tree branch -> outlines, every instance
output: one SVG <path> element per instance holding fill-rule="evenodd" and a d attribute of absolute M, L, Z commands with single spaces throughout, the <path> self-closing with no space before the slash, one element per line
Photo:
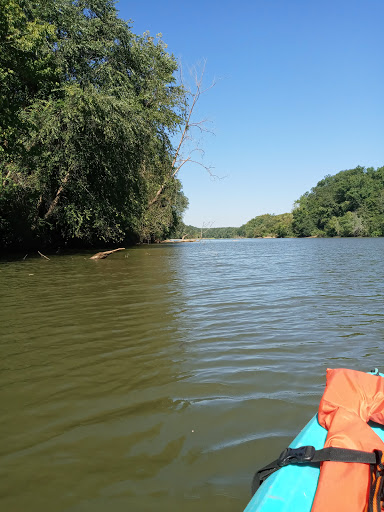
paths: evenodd
<path fill-rule="evenodd" d="M 116 252 L 121 251 L 126 249 L 124 248 L 118 248 L 116 249 L 97 253 L 91 257 L 89 258 L 95 260 L 104 259 L 108 257 L 110 255 Z"/>
<path fill-rule="evenodd" d="M 187 140 L 193 140 L 189 135 L 189 130 L 192 128 L 198 128 L 202 132 L 213 133 L 202 125 L 208 122 L 206 119 L 196 122 L 190 122 L 196 105 L 201 95 L 215 86 L 216 82 L 214 80 L 211 85 L 205 89 L 202 89 L 202 83 L 205 70 L 205 61 L 200 76 L 197 76 L 197 72 L 195 70 L 195 93 L 190 92 L 192 99 L 191 105 L 189 108 L 181 134 L 181 136 L 171 164 L 169 176 L 159 188 L 153 198 L 148 203 L 148 208 L 158 201 L 166 186 L 168 179 L 174 179 L 182 167 L 188 162 L 197 164 L 203 167 L 209 172 L 210 176 L 215 177 L 208 166 L 206 166 L 202 163 L 191 159 L 191 154 L 195 151 L 203 151 L 198 148 L 193 149 L 187 158 L 180 160 L 180 154 L 183 146 Z M 182 76 L 182 69 L 181 71 L 181 78 Z"/>
<path fill-rule="evenodd" d="M 65 186 L 69 179 L 70 174 L 69 170 L 63 180 L 57 192 L 55 197 L 51 203 L 45 215 L 44 214 L 44 219 L 46 219 L 51 215 L 57 204 L 63 191 Z"/>

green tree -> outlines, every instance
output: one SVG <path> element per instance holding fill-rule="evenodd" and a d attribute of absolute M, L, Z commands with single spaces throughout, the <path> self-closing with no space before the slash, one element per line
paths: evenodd
<path fill-rule="evenodd" d="M 359 166 L 354 169 L 342 171 L 332 176 L 327 176 L 308 192 L 303 195 L 296 203 L 293 213 L 293 230 L 297 236 L 309 236 L 313 235 L 322 236 L 384 236 L 384 213 L 383 202 L 384 176 L 383 168 L 373 169 Z"/>
<path fill-rule="evenodd" d="M 1 38 L 0 76 L 4 83 L 0 99 L 1 141 L 2 160 L 1 164 L 0 235 L 3 245 L 118 242 L 126 238 L 136 239 L 164 236 L 180 219 L 181 212 L 186 205 L 179 180 L 167 180 L 174 155 L 171 138 L 182 122 L 185 109 L 185 92 L 175 81 L 176 62 L 160 38 L 155 39 L 146 34 L 139 36 L 133 34 L 128 24 L 119 18 L 113 2 L 109 0 L 57 0 L 51 3 L 37 3 L 27 0 L 0 0 Z M 148 214 L 148 204 L 158 187 L 164 187 L 158 207 Z"/>
<path fill-rule="evenodd" d="M 292 236 L 292 214 L 288 213 L 278 215 L 266 214 L 255 217 L 239 228 L 239 234 L 244 233 L 247 238 L 266 237 L 266 236 L 279 237 L 283 237 Z"/>

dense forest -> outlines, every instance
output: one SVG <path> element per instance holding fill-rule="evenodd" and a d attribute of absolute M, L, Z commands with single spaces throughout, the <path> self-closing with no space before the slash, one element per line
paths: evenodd
<path fill-rule="evenodd" d="M 384 167 L 376 168 L 364 168 L 359 166 L 354 169 L 342 171 L 332 176 L 328 175 L 313 188 L 298 199 L 294 206 L 292 228 L 294 233 L 299 237 L 314 236 L 384 236 Z"/>
<path fill-rule="evenodd" d="M 182 225 L 178 228 L 177 233 L 179 237 L 186 236 L 196 238 L 231 238 L 244 237 L 248 238 L 263 237 L 327 237 L 340 236 L 344 237 L 363 236 L 375 237 L 384 235 L 384 167 L 376 168 L 366 168 L 358 166 L 354 169 L 342 171 L 332 176 L 328 175 L 309 191 L 302 195 L 294 204 L 293 212 L 278 215 L 268 214 L 257 216 L 238 228 L 233 227 L 213 228 L 200 228 Z"/>
<path fill-rule="evenodd" d="M 239 228 L 240 235 L 248 238 L 265 237 L 271 236 L 281 238 L 292 236 L 294 236 L 292 229 L 292 213 L 286 213 L 277 215 L 267 214 L 255 217 Z"/>
<path fill-rule="evenodd" d="M 175 152 L 171 139 L 185 124 L 187 109 L 187 94 L 175 81 L 176 61 L 160 38 L 135 35 L 128 24 L 119 18 L 112 0 L 56 0 L 52 2 L 35 2 L 28 0 L 0 0 L 0 247 L 7 248 L 71 245 L 80 246 L 164 238 L 176 227 L 188 203 L 173 170 Z"/>

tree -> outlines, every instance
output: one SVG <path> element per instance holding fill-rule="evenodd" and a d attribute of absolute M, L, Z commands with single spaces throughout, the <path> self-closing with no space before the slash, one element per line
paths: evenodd
<path fill-rule="evenodd" d="M 195 90 L 184 89 L 186 92 L 186 100 L 183 113 L 183 121 L 180 127 L 180 138 L 173 157 L 171 165 L 166 174 L 163 182 L 148 204 L 149 207 L 157 201 L 170 181 L 174 180 L 183 166 L 188 163 L 193 163 L 201 166 L 211 174 L 211 168 L 203 164 L 202 161 L 193 159 L 193 154 L 197 152 L 203 153 L 203 150 L 195 146 L 190 150 L 187 155 L 183 155 L 182 150 L 185 146 L 186 142 L 192 140 L 190 133 L 193 128 L 197 128 L 202 132 L 209 132 L 205 126 L 207 120 L 202 120 L 195 123 L 192 118 L 195 108 L 202 94 L 203 94 L 214 86 L 214 81 L 209 88 L 203 89 L 202 86 L 205 69 L 205 62 L 199 77 L 195 69 Z"/>
<path fill-rule="evenodd" d="M 261 215 L 254 218 L 249 221 L 238 230 L 238 234 L 244 233 L 247 238 L 266 237 L 264 236 L 281 237 L 292 236 L 292 214 L 288 213 L 276 215 L 268 214 Z"/>
<path fill-rule="evenodd" d="M 384 175 L 383 168 L 373 169 L 359 166 L 353 169 L 342 171 L 332 176 L 327 176 L 308 192 L 303 195 L 296 203 L 293 212 L 293 231 L 299 236 L 323 235 L 332 236 L 380 236 L 384 234 L 384 214 L 383 201 Z"/>
<path fill-rule="evenodd" d="M 0 235 L 3 245 L 117 242 L 125 238 L 138 239 L 147 234 L 142 231 L 148 217 L 148 203 L 169 172 L 174 154 L 171 138 L 184 120 L 185 90 L 175 82 L 177 63 L 160 38 L 155 39 L 146 34 L 139 36 L 133 34 L 128 24 L 119 18 L 113 2 L 109 0 L 58 0 L 52 3 L 37 3 L 27 0 L 1 0 L 0 32 L 1 38 L 0 75 L 5 84 L 0 101 L 0 111 L 3 160 L 1 164 Z M 173 181 L 157 206 L 161 219 L 154 228 L 158 237 L 177 222 L 186 203 L 177 180 Z M 13 95 L 10 107 L 6 100 L 9 94 Z"/>
<path fill-rule="evenodd" d="M 292 227 L 295 234 L 300 237 L 305 237 L 312 236 L 315 232 L 316 226 L 314 217 L 311 211 L 310 205 L 310 201 L 308 201 L 308 195 L 303 195 L 295 204 L 293 211 L 293 216 Z"/>

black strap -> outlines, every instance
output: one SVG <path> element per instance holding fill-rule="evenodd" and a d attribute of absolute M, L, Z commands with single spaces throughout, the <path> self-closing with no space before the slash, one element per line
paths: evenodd
<path fill-rule="evenodd" d="M 367 452 L 342 448 L 332 447 L 317 450 L 312 446 L 304 446 L 297 448 L 286 448 L 276 460 L 265 466 L 255 473 L 252 483 L 252 495 L 256 492 L 259 487 L 269 476 L 282 467 L 292 464 L 314 464 L 326 461 L 353 463 L 361 463 L 373 465 L 377 465 L 377 456 L 375 452 Z"/>
<path fill-rule="evenodd" d="M 384 478 L 384 459 L 383 452 L 375 449 L 376 464 L 371 466 L 371 476 L 369 496 L 368 507 L 368 512 L 381 512 L 381 501 L 383 500 Z"/>
<path fill-rule="evenodd" d="M 253 496 L 262 483 L 273 473 L 282 467 L 278 465 L 278 459 L 276 459 L 276 460 L 265 466 L 255 473 L 252 481 L 251 488 L 252 496 Z"/>
<path fill-rule="evenodd" d="M 314 463 L 327 461 L 342 462 L 357 463 L 372 464 L 376 464 L 376 454 L 373 452 L 367 452 L 356 450 L 332 447 L 328 447 L 320 450 L 316 450 L 314 456 L 310 462 Z"/>

